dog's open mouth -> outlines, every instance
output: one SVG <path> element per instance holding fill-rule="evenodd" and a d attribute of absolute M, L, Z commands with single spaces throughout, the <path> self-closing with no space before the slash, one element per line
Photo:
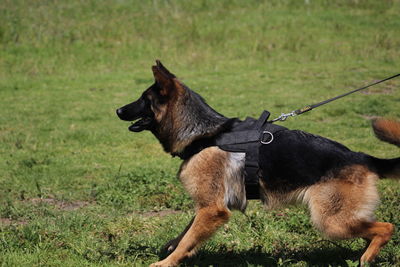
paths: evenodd
<path fill-rule="evenodd" d="M 141 118 L 135 122 L 132 122 L 128 129 L 131 131 L 135 132 L 139 132 L 148 129 L 151 125 L 153 121 L 153 118 L 149 117 L 143 117 L 145 118 Z"/>

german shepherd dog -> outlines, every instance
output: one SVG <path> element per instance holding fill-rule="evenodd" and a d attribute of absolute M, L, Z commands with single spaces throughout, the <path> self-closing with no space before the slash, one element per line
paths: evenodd
<path fill-rule="evenodd" d="M 363 153 L 354 152 L 339 143 L 301 131 L 287 129 L 277 133 L 272 144 L 260 146 L 259 155 L 259 171 L 260 197 L 267 208 L 294 202 L 302 203 L 308 206 L 312 221 L 316 228 L 329 238 L 336 239 L 363 238 L 368 242 L 366 250 L 359 261 L 362 267 L 373 261 L 381 249 L 391 238 L 394 232 L 394 224 L 375 221 L 374 212 L 379 200 L 376 184 L 379 178 L 387 177 L 400 178 L 400 158 L 390 159 L 379 159 Z M 195 203 L 196 214 L 184 231 L 176 238 L 168 242 L 166 246 L 170 256 L 150 266 L 176 266 L 186 258 L 192 256 L 203 242 L 212 236 L 218 228 L 228 221 L 232 210 L 244 211 L 247 203 L 244 181 L 244 153 L 227 152 L 216 146 L 211 146 L 184 160 L 178 174 L 180 180 Z M 128 127 L 132 132 L 151 131 L 161 144 L 166 152 L 178 156 L 195 140 L 212 137 L 219 133 L 223 125 L 228 119 L 207 105 L 203 98 L 182 83 L 157 60 L 152 69 L 155 80 L 154 84 L 144 91 L 139 99 L 118 109 L 117 114 L 120 119 L 135 122 Z M 378 119 L 372 123 L 376 136 L 382 140 L 400 147 L 400 122 L 394 120 Z"/>

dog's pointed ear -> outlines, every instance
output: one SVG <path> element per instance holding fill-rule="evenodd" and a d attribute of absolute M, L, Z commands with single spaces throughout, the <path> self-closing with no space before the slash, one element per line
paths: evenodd
<path fill-rule="evenodd" d="M 166 96 L 175 88 L 176 84 L 176 76 L 170 72 L 167 68 L 165 68 L 159 60 L 156 60 L 156 65 L 152 67 L 153 74 L 156 82 L 159 86 L 160 88 L 160 94 Z"/>
<path fill-rule="evenodd" d="M 160 60 L 156 60 L 157 67 L 161 70 L 164 74 L 173 79 L 174 78 L 176 78 L 176 76 L 169 71 L 161 62 Z"/>

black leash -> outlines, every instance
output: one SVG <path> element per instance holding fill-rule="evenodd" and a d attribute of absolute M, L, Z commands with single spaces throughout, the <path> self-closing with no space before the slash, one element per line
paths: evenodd
<path fill-rule="evenodd" d="M 348 95 L 367 88 L 378 84 L 397 77 L 400 76 L 400 73 L 384 79 L 383 79 L 368 85 L 351 91 L 337 96 L 321 102 L 303 107 L 303 108 L 295 110 L 287 114 L 283 113 L 277 118 L 269 121 L 267 122 L 272 123 L 276 121 L 284 121 L 289 117 L 299 115 L 309 111 L 313 109 L 333 101 Z"/>

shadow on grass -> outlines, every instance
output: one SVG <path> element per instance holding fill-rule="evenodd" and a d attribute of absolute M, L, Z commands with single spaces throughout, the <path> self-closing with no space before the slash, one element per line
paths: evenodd
<path fill-rule="evenodd" d="M 348 266 L 346 260 L 357 262 L 363 251 L 364 250 L 353 250 L 345 248 L 325 247 L 311 249 L 301 248 L 297 251 L 280 251 L 273 254 L 263 252 L 259 249 L 250 250 L 241 252 L 213 252 L 201 251 L 194 257 L 185 261 L 183 266 L 219 266 L 223 267 L 232 266 L 244 267 L 251 266 L 287 266 L 301 262 L 307 266 Z"/>

